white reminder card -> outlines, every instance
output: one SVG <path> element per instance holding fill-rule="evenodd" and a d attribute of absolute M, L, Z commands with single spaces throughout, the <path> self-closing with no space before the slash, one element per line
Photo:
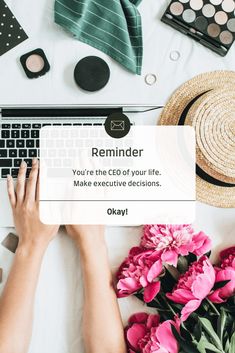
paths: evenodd
<path fill-rule="evenodd" d="M 180 224 L 193 222 L 195 214 L 195 138 L 193 128 L 188 126 L 132 126 L 128 134 L 122 138 L 113 138 L 108 135 L 103 126 L 89 126 L 73 127 L 66 126 L 62 127 L 43 127 L 40 134 L 40 217 L 42 222 L 48 224 L 96 224 L 119 225 L 134 225 L 160 223 L 169 223 Z"/>

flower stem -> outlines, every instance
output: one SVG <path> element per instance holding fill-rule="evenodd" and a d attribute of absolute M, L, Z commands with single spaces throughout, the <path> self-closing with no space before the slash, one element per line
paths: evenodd
<path fill-rule="evenodd" d="M 208 305 L 209 304 L 216 314 L 216 315 L 220 316 L 220 313 L 219 312 L 213 303 L 207 298 L 204 299 L 207 301 Z"/>
<path fill-rule="evenodd" d="M 174 315 L 174 316 L 177 315 L 173 308 L 172 307 L 167 301 L 164 296 L 165 295 L 163 295 L 159 293 L 161 297 L 164 302 Z"/>

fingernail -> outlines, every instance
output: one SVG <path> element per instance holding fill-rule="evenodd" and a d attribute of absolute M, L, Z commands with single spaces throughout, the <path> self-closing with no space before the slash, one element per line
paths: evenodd
<path fill-rule="evenodd" d="M 26 166 L 26 162 L 24 161 L 22 161 L 20 166 L 21 168 L 25 168 Z"/>
<path fill-rule="evenodd" d="M 33 158 L 32 163 L 32 165 L 35 165 L 37 162 L 37 158 Z"/>
<path fill-rule="evenodd" d="M 11 175 L 8 174 L 7 176 L 7 180 L 10 181 L 11 179 Z"/>

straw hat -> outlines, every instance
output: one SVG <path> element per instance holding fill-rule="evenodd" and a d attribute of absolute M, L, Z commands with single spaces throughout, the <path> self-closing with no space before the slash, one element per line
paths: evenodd
<path fill-rule="evenodd" d="M 197 186 L 197 200 L 214 206 L 230 208 L 235 207 L 235 72 L 231 71 L 216 71 L 199 75 L 188 81 L 179 88 L 171 97 L 165 107 L 160 117 L 160 125 L 190 125 L 195 128 L 196 138 L 196 154 L 197 164 L 196 168 L 197 174 L 196 180 Z"/>

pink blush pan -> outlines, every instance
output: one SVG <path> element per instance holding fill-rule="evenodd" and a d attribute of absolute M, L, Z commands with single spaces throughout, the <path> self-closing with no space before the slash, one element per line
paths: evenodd
<path fill-rule="evenodd" d="M 32 55 L 28 57 L 26 61 L 26 65 L 29 71 L 30 71 L 34 73 L 42 71 L 42 70 L 44 66 L 44 62 L 43 58 L 39 55 L 36 54 L 32 54 Z"/>
<path fill-rule="evenodd" d="M 50 69 L 50 65 L 44 52 L 42 49 L 38 48 L 21 56 L 20 61 L 27 77 L 31 79 L 32 78 L 37 78 L 46 74 Z"/>

